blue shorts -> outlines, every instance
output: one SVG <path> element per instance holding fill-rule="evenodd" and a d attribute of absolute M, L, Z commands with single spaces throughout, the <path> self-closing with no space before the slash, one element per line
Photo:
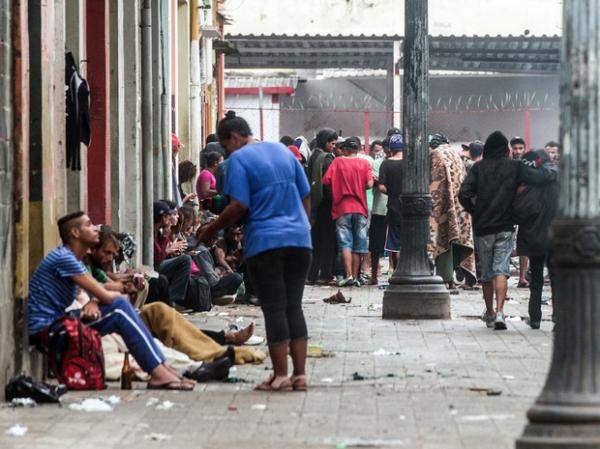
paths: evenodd
<path fill-rule="evenodd" d="M 349 250 L 354 253 L 368 253 L 368 218 L 357 213 L 343 215 L 336 220 L 336 231 L 338 246 L 340 250 Z"/>
<path fill-rule="evenodd" d="M 396 224 L 388 224 L 387 235 L 385 245 L 385 250 L 391 252 L 400 252 L 400 242 L 401 226 Z"/>
<path fill-rule="evenodd" d="M 480 278 L 481 282 L 487 282 L 492 280 L 497 276 L 503 276 L 510 277 L 510 261 L 513 244 L 513 232 L 501 232 L 499 233 L 475 237 L 475 247 L 479 257 L 480 267 L 481 271 Z"/>

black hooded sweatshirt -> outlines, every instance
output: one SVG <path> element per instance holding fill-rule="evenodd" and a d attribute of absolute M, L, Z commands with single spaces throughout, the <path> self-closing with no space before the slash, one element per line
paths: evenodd
<path fill-rule="evenodd" d="M 459 194 L 459 200 L 465 210 L 472 215 L 475 236 L 480 236 L 513 231 L 515 222 L 512 211 L 512 205 L 517 191 L 517 187 L 521 184 L 536 185 L 545 185 L 556 180 L 556 172 L 546 168 L 534 169 L 527 166 L 520 161 L 508 159 L 508 139 L 497 130 L 489 136 L 485 143 L 482 160 L 474 164 L 461 186 Z"/>

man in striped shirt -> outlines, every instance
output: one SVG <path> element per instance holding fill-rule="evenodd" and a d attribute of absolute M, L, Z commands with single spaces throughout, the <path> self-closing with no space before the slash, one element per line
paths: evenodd
<path fill-rule="evenodd" d="M 71 305 L 77 296 L 80 289 L 85 290 L 92 299 L 83 306 L 79 317 L 103 335 L 114 332 L 121 335 L 131 353 L 138 363 L 151 377 L 148 383 L 148 388 L 187 390 L 193 389 L 193 382 L 181 379 L 173 369 L 164 364 L 165 357 L 154 342 L 152 336 L 127 299 L 117 292 L 109 292 L 89 274 L 82 262 L 88 251 L 98 243 L 99 237 L 98 231 L 87 215 L 80 211 L 68 215 L 58 220 L 59 232 L 63 244 L 51 251 L 41 263 L 31 277 L 29 288 L 28 313 L 28 330 L 31 341 L 40 343 L 42 336 L 53 322 L 65 314 L 65 309 Z"/>

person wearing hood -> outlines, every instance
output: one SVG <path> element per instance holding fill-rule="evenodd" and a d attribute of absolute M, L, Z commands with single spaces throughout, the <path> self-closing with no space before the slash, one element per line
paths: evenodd
<path fill-rule="evenodd" d="M 313 245 L 313 254 L 312 263 L 308 275 L 308 284 L 320 281 L 328 283 L 332 280 L 336 257 L 336 225 L 331 215 L 332 201 L 331 187 L 323 185 L 322 180 L 334 159 L 333 151 L 338 139 L 337 133 L 332 129 L 325 128 L 319 131 L 316 136 L 316 146 L 309 159 L 307 172 L 311 190 L 311 234 Z"/>
<path fill-rule="evenodd" d="M 308 140 L 303 136 L 298 136 L 294 141 L 294 145 L 297 147 L 305 162 L 303 163 L 307 164 L 309 160 L 312 153 L 311 149 L 310 148 Z"/>
<path fill-rule="evenodd" d="M 471 168 L 459 191 L 459 200 L 467 212 L 471 214 L 473 219 L 476 251 L 478 252 L 481 265 L 481 278 L 486 309 L 483 317 L 488 327 L 498 330 L 506 330 L 506 325 L 503 309 L 507 291 L 507 280 L 510 275 L 510 259 L 512 251 L 512 236 L 514 229 L 514 220 L 512 214 L 512 203 L 520 184 L 543 186 L 555 181 L 557 177 L 557 173 L 544 167 L 536 170 L 517 160 L 510 159 L 509 141 L 500 131 L 494 131 L 486 140 L 483 151 L 483 159 Z M 493 303 L 494 293 L 496 297 L 496 312 L 494 312 Z"/>
<path fill-rule="evenodd" d="M 549 239 L 551 223 L 557 213 L 558 208 L 559 192 L 558 182 L 556 180 L 544 186 L 529 186 L 525 185 L 519 186 L 517 194 L 513 203 L 513 214 L 515 221 L 519 226 L 519 232 L 517 238 L 517 252 L 519 256 L 525 256 L 529 257 L 531 273 L 529 308 L 529 324 L 532 329 L 539 329 L 542 316 L 541 303 L 544 280 L 544 269 L 549 253 Z M 544 167 L 555 172 L 558 168 L 553 164 L 550 156 L 543 150 L 527 152 L 522 158 L 522 163 L 534 169 L 540 170 Z"/>

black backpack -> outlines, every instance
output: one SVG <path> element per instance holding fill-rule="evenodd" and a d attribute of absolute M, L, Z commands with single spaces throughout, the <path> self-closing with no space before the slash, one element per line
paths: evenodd
<path fill-rule="evenodd" d="M 196 312 L 210 311 L 212 306 L 211 290 L 208 281 L 202 276 L 192 276 L 190 279 L 186 293 L 185 302 L 181 305 L 190 309 Z"/>

